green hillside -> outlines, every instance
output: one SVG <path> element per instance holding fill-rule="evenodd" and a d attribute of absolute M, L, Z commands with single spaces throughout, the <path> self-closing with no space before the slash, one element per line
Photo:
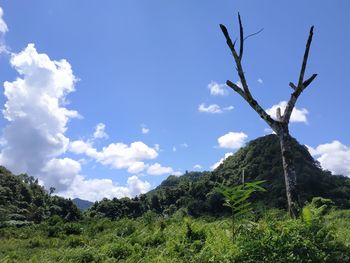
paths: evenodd
<path fill-rule="evenodd" d="M 273 207 L 286 207 L 286 197 L 282 164 L 280 153 L 280 145 L 277 136 L 273 135 L 268 135 L 252 141 L 245 147 L 240 149 L 236 154 L 227 158 L 224 163 L 214 171 L 215 177 L 219 181 L 223 181 L 227 184 L 231 185 L 240 182 L 243 168 L 245 172 L 246 180 L 266 180 L 265 186 L 268 191 L 258 198 L 267 205 Z M 294 157 L 301 203 L 303 204 L 307 201 L 311 201 L 312 197 L 319 196 L 332 199 L 339 207 L 350 208 L 350 179 L 340 175 L 333 175 L 328 171 L 322 170 L 319 163 L 313 159 L 306 147 L 301 145 L 294 139 L 293 152 Z"/>
<path fill-rule="evenodd" d="M 280 208 L 285 209 L 287 205 L 279 142 L 276 135 L 268 135 L 252 141 L 224 161 L 214 172 L 187 172 L 182 176 L 170 176 L 155 189 L 143 195 L 132 199 L 126 198 L 109 200 L 105 199 L 94 204 L 89 211 L 90 216 L 107 216 L 111 218 L 119 218 L 125 216 L 136 217 L 149 210 L 156 212 L 170 215 L 179 210 L 196 217 L 205 215 L 216 216 L 222 216 L 229 212 L 223 205 L 223 196 L 215 188 L 222 184 L 230 186 L 241 183 L 243 170 L 245 174 L 245 181 L 258 180 L 266 180 L 264 186 L 268 191 L 255 195 L 255 204 L 260 208 Z M 322 170 L 318 162 L 314 160 L 305 147 L 294 141 L 293 153 L 297 172 L 301 203 L 304 204 L 317 196 L 332 199 L 339 208 L 350 208 L 350 179 L 340 175 L 333 175 L 328 171 Z"/>

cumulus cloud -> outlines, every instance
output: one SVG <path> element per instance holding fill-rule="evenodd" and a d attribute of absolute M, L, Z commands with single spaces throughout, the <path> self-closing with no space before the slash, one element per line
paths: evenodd
<path fill-rule="evenodd" d="M 222 158 L 217 162 L 213 164 L 210 168 L 212 170 L 216 169 L 219 165 L 223 163 L 225 159 L 226 160 L 229 156 L 231 156 L 234 154 L 231 152 L 227 153 L 226 153 L 223 158 Z"/>
<path fill-rule="evenodd" d="M 294 108 L 291 115 L 290 122 L 300 122 L 307 123 L 307 114 L 309 113 L 307 109 L 304 108 L 300 109 L 299 109 L 295 107 Z M 287 105 L 287 102 L 285 101 L 281 101 L 281 102 L 277 104 L 266 110 L 267 113 L 274 119 L 276 119 L 276 114 L 277 108 L 280 108 L 281 110 L 282 115 Z"/>
<path fill-rule="evenodd" d="M 98 123 L 95 128 L 95 130 L 93 136 L 94 139 L 105 139 L 103 138 L 107 139 L 109 137 L 107 133 L 105 131 L 106 125 L 103 123 Z"/>
<path fill-rule="evenodd" d="M 216 82 L 212 81 L 212 82 L 208 84 L 208 89 L 210 90 L 210 94 L 214 96 L 223 96 L 228 95 L 228 93 L 227 86 L 224 84 L 220 84 Z"/>
<path fill-rule="evenodd" d="M 84 154 L 94 159 L 103 165 L 107 165 L 117 169 L 127 169 L 129 173 L 138 173 L 143 171 L 148 166 L 143 162 L 146 160 L 154 159 L 158 156 L 158 152 L 153 148 L 148 146 L 140 141 L 134 142 L 129 145 L 122 143 L 112 143 L 105 147 L 104 146 L 100 152 L 95 148 L 88 142 L 78 140 L 70 143 L 69 150 L 74 153 L 79 154 Z"/>
<path fill-rule="evenodd" d="M 66 108 L 66 99 L 68 94 L 74 91 L 75 78 L 70 65 L 66 60 L 52 61 L 48 55 L 38 53 L 33 43 L 29 44 L 23 51 L 17 54 L 12 54 L 10 64 L 21 75 L 16 80 L 4 82 L 4 93 L 6 100 L 2 113 L 9 124 L 3 129 L 2 146 L 0 157 L 0 164 L 5 166 L 15 173 L 28 173 L 35 176 L 47 187 L 55 187 L 58 194 L 70 197 L 78 197 L 93 200 L 98 200 L 104 197 L 113 197 L 132 196 L 150 190 L 150 184 L 133 176 L 129 177 L 126 186 L 114 185 L 111 179 L 86 179 L 81 174 L 82 168 L 80 162 L 69 158 L 60 158 L 66 151 L 71 142 L 65 135 L 68 122 L 73 118 L 79 117 L 78 112 Z M 129 146 L 122 144 L 113 144 L 99 152 L 88 143 L 80 141 L 74 143 L 74 151 L 83 153 L 87 152 L 89 156 L 98 156 L 102 161 L 116 165 L 111 159 L 114 152 L 125 151 L 126 156 L 124 160 L 129 163 L 126 167 L 131 170 L 139 170 L 141 166 L 137 161 L 145 156 L 152 157 L 156 156 L 157 152 L 140 143 L 136 143 Z M 94 138 L 105 137 L 104 130 L 104 125 L 98 124 Z"/>
<path fill-rule="evenodd" d="M 257 81 L 258 83 L 263 84 L 263 81 L 260 77 Z"/>
<path fill-rule="evenodd" d="M 174 172 L 173 168 L 169 167 L 165 167 L 159 164 L 160 163 L 156 163 L 148 167 L 147 172 L 150 175 L 158 175 L 169 174 Z"/>
<path fill-rule="evenodd" d="M 197 164 L 193 166 L 193 169 L 199 170 L 203 168 L 200 164 Z"/>
<path fill-rule="evenodd" d="M 350 177 L 350 148 L 347 146 L 336 140 L 330 143 L 322 144 L 314 148 L 307 146 L 311 155 L 315 156 L 320 163 L 323 168 L 328 170 L 336 174 L 339 174 Z"/>
<path fill-rule="evenodd" d="M 243 132 L 230 132 L 218 138 L 218 143 L 220 148 L 238 149 L 244 145 L 248 136 Z"/>
<path fill-rule="evenodd" d="M 70 187 L 76 178 L 76 176 L 80 174 L 81 170 L 81 166 L 79 162 L 69 158 L 64 158 L 60 159 L 54 158 L 49 160 L 41 170 L 41 178 L 44 182 L 45 186 L 48 187 L 54 186 L 57 192 L 63 191 Z"/>
<path fill-rule="evenodd" d="M 12 82 L 5 81 L 4 86 L 4 94 L 7 99 L 3 111 L 4 118 L 10 123 L 4 128 L 3 137 L 5 144 L 1 152 L 0 163 L 16 173 L 27 172 L 34 175 L 38 175 L 49 160 L 65 152 L 70 140 L 64 134 L 67 128 L 68 121 L 79 116 L 77 111 L 69 110 L 64 107 L 66 98 L 68 94 L 74 91 L 75 78 L 70 65 L 66 60 L 55 61 L 50 59 L 46 54 L 39 54 L 36 50 L 34 44 L 29 44 L 23 51 L 17 54 L 12 54 L 10 63 L 21 76 Z"/>
<path fill-rule="evenodd" d="M 233 110 L 234 108 L 235 107 L 231 106 L 221 108 L 219 105 L 215 104 L 211 104 L 207 106 L 205 103 L 203 103 L 198 106 L 198 110 L 199 112 L 215 114 L 222 113 L 224 112 Z"/>
<path fill-rule="evenodd" d="M 100 200 L 105 197 L 110 198 L 132 197 L 139 194 L 144 193 L 150 190 L 151 186 L 147 181 L 142 181 L 136 176 L 128 177 L 126 186 L 121 186 L 116 184 L 110 179 L 86 179 L 81 173 L 81 167 L 80 163 L 69 158 L 64 158 L 62 159 L 53 159 L 48 162 L 42 170 L 41 177 L 47 186 L 55 186 L 57 194 L 72 198 L 76 198 L 76 197 L 94 201 Z"/>
<path fill-rule="evenodd" d="M 83 198 L 90 201 L 97 201 L 103 198 L 113 198 L 132 197 L 140 194 L 145 193 L 151 189 L 151 186 L 149 182 L 140 180 L 136 175 L 128 177 L 126 186 L 121 186 L 116 184 L 110 179 L 86 179 L 82 176 L 78 175 L 67 190 L 56 193 L 64 196 L 72 198 Z"/>
<path fill-rule="evenodd" d="M 4 13 L 2 8 L 0 6 L 0 33 L 4 34 L 5 33 L 8 31 L 8 28 L 6 23 L 3 18 Z"/>

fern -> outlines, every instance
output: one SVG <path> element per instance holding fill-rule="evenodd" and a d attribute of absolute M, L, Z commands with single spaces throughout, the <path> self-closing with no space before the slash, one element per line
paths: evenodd
<path fill-rule="evenodd" d="M 256 192 L 265 192 L 266 190 L 261 185 L 266 181 L 262 180 L 260 181 L 256 181 L 244 183 L 233 187 L 221 186 L 217 188 L 217 191 L 223 194 L 225 198 L 225 202 L 223 205 L 228 207 L 231 209 L 232 231 L 232 240 L 234 241 L 238 231 L 236 227 L 236 220 L 243 217 L 247 216 L 251 211 L 251 203 L 248 201 L 252 194 Z"/>

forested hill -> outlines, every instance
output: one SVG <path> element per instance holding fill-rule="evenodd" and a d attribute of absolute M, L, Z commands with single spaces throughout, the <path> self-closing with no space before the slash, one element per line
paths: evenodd
<path fill-rule="evenodd" d="M 246 146 L 227 159 L 213 172 L 189 172 L 180 177 L 170 176 L 156 188 L 146 194 L 132 199 L 126 198 L 109 200 L 105 199 L 100 202 L 95 203 L 89 211 L 91 216 L 105 216 L 115 218 L 126 216 L 137 216 L 149 210 L 165 214 L 171 214 L 179 210 L 186 211 L 192 216 L 211 215 L 223 215 L 227 210 L 222 206 L 223 196 L 215 190 L 217 185 L 234 185 L 240 182 L 244 170 L 246 181 L 255 180 L 266 180 L 264 187 L 268 190 L 255 196 L 255 203 L 262 207 L 286 208 L 286 197 L 279 141 L 275 135 L 268 135 L 252 141 Z M 340 208 L 350 208 L 350 178 L 339 175 L 333 175 L 329 172 L 322 170 L 318 162 L 313 159 L 306 148 L 294 140 L 293 151 L 298 179 L 300 197 L 302 204 L 316 196 L 319 196 L 332 199 Z"/>
<path fill-rule="evenodd" d="M 56 196 L 51 196 L 43 187 L 38 184 L 38 180 L 31 176 L 24 174 L 18 175 L 14 175 L 4 167 L 0 166 L 0 228 L 4 225 L 15 225 L 19 226 L 32 223 L 39 223 L 44 220 L 55 216 L 69 221 L 76 220 L 81 218 L 81 213 L 71 200 Z"/>
<path fill-rule="evenodd" d="M 224 163 L 213 172 L 219 180 L 223 180 L 227 184 L 233 184 L 240 180 L 244 168 L 246 180 L 266 180 L 265 186 L 268 191 L 258 198 L 271 207 L 284 207 L 286 204 L 286 198 L 284 177 L 279 141 L 276 135 L 268 135 L 252 141 L 245 147 L 240 149 L 235 155 L 227 158 Z M 302 203 L 316 196 L 320 196 L 332 199 L 339 207 L 350 207 L 350 178 L 339 175 L 332 175 L 331 172 L 323 170 L 318 162 L 314 160 L 305 146 L 301 145 L 295 140 L 293 140 L 293 155 L 295 163 L 300 199 Z"/>
<path fill-rule="evenodd" d="M 224 215 L 227 211 L 223 206 L 223 195 L 218 192 L 216 187 L 222 185 L 235 185 L 241 182 L 243 171 L 245 175 L 245 181 L 258 180 L 266 180 L 264 186 L 268 191 L 255 196 L 254 203 L 261 207 L 272 208 L 286 208 L 286 197 L 279 142 L 275 135 L 268 135 L 252 141 L 232 156 L 228 158 L 215 170 L 211 172 L 188 172 L 182 176 L 170 176 L 152 191 L 134 198 L 106 199 L 95 203 L 87 210 L 87 214 L 92 217 L 109 217 L 114 219 L 126 216 L 131 217 L 137 217 L 150 210 L 159 213 L 171 215 L 177 211 L 185 212 L 193 216 L 211 215 L 216 216 Z M 71 220 L 79 219 L 81 214 L 72 201 L 58 196 L 52 196 L 32 177 L 25 174 L 16 176 L 4 167 L 0 167 L 0 222 L 7 222 L 18 224 L 25 222 L 39 222 L 54 215 Z M 332 199 L 340 208 L 350 208 L 350 178 L 338 175 L 333 175 L 329 172 L 321 169 L 319 163 L 312 158 L 306 147 L 301 145 L 294 141 L 293 154 L 295 160 L 301 204 L 317 196 Z"/>

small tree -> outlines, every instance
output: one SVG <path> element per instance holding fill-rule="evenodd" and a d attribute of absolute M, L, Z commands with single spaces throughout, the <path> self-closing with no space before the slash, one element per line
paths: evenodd
<path fill-rule="evenodd" d="M 222 193 L 225 197 L 225 201 L 224 206 L 231 208 L 232 232 L 232 240 L 234 241 L 236 235 L 238 231 L 236 227 L 236 220 L 245 216 L 251 212 L 251 204 L 249 200 L 253 193 L 267 191 L 260 185 L 266 181 L 263 180 L 244 183 L 244 178 L 241 184 L 233 187 L 221 186 L 217 188 L 218 192 Z"/>
<path fill-rule="evenodd" d="M 292 138 L 289 132 L 289 121 L 296 102 L 301 93 L 310 85 L 312 81 L 316 78 L 317 74 L 314 74 L 309 78 L 305 80 L 304 77 L 311 43 L 313 35 L 313 25 L 310 29 L 309 36 L 307 41 L 299 77 L 297 85 L 291 82 L 289 84 L 293 91 L 282 115 L 280 107 L 277 110 L 276 115 L 277 119 L 275 120 L 264 110 L 254 98 L 251 93 L 243 69 L 242 62 L 244 47 L 244 42 L 248 36 L 246 38 L 244 35 L 243 27 L 240 15 L 238 13 L 238 17 L 240 32 L 240 39 L 239 37 L 240 47 L 238 53 L 235 46 L 236 41 L 232 42 L 231 38 L 225 26 L 220 23 L 220 27 L 226 39 L 227 44 L 233 56 L 236 65 L 236 69 L 243 88 L 241 88 L 228 79 L 226 84 L 241 96 L 259 115 L 272 129 L 276 133 L 279 138 L 281 149 L 282 158 L 285 181 L 288 207 L 289 214 L 294 218 L 298 216 L 300 212 L 300 207 L 297 189 L 297 181 L 293 157 L 292 154 Z"/>

